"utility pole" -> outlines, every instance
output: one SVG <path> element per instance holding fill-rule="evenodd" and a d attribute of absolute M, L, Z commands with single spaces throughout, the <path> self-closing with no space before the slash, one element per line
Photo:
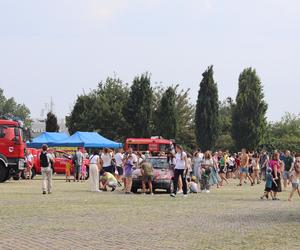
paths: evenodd
<path fill-rule="evenodd" d="M 50 105 L 50 112 L 53 113 L 54 106 L 53 99 L 51 96 Z"/>

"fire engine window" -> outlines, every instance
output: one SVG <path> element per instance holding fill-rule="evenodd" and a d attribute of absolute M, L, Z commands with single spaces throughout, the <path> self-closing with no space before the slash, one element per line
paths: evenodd
<path fill-rule="evenodd" d="M 165 152 L 170 150 L 170 145 L 168 144 L 160 144 L 160 148 L 159 146 L 160 150 L 160 151 L 164 151 Z"/>
<path fill-rule="evenodd" d="M 138 145 L 136 144 L 129 144 L 128 146 L 130 149 L 131 147 L 133 151 L 138 151 Z"/>
<path fill-rule="evenodd" d="M 4 138 L 5 136 L 5 132 L 6 128 L 2 127 L 0 127 L 0 138 Z"/>
<path fill-rule="evenodd" d="M 5 138 L 9 140 L 13 140 L 15 136 L 14 132 L 14 128 L 10 127 L 2 127 L 4 126 L 0 127 L 0 138 Z"/>
<path fill-rule="evenodd" d="M 140 144 L 139 147 L 139 151 L 148 151 L 148 147 L 149 149 L 148 144 Z"/>

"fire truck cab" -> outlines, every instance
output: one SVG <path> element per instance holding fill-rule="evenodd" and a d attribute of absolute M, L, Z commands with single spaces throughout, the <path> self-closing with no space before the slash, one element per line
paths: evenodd
<path fill-rule="evenodd" d="M 25 149 L 26 145 L 23 134 L 22 122 L 11 120 L 6 120 L 0 119 L 0 182 L 4 182 L 11 177 L 18 179 L 19 175 L 19 172 L 24 170 L 25 166 Z"/>

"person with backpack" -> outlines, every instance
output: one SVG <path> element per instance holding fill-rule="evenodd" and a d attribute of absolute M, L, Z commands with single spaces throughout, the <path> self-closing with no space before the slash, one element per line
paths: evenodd
<path fill-rule="evenodd" d="M 44 144 L 42 147 L 42 151 L 40 155 L 40 162 L 42 178 L 42 194 L 46 194 L 48 190 L 48 194 L 51 194 L 52 192 L 52 170 L 51 166 L 54 161 L 52 156 L 48 153 L 48 149 L 47 145 Z"/>

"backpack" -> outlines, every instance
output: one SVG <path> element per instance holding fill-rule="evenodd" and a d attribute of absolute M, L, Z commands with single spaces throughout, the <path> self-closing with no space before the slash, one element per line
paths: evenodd
<path fill-rule="evenodd" d="M 48 155 L 47 157 L 47 152 L 42 152 L 40 155 L 40 161 L 41 167 L 44 167 L 45 168 L 49 166 Z"/>

